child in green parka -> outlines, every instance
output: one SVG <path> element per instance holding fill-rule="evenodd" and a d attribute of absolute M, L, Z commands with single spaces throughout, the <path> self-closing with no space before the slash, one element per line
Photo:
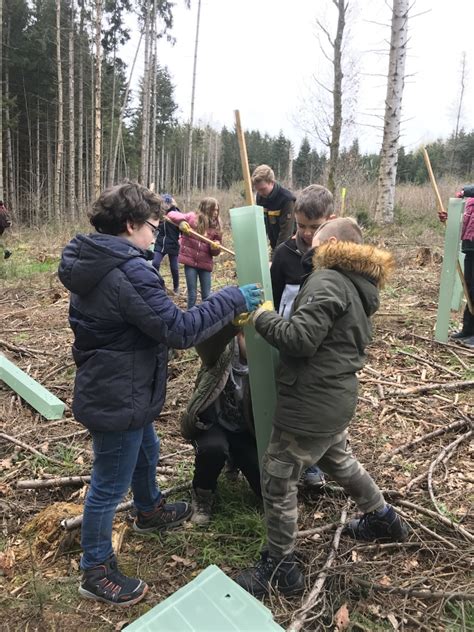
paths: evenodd
<path fill-rule="evenodd" d="M 255 596 L 264 596 L 274 587 L 287 596 L 304 590 L 304 579 L 294 556 L 297 531 L 297 483 L 303 469 L 315 462 L 352 496 L 364 516 L 350 521 L 345 528 L 346 534 L 357 539 L 401 541 L 407 537 L 407 527 L 391 506 L 386 504 L 380 489 L 351 452 L 347 442 L 347 428 L 356 408 L 358 393 L 357 373 L 364 366 L 366 355 L 365 350 L 372 338 L 371 317 L 379 307 L 379 292 L 394 264 L 390 253 L 362 243 L 362 233 L 355 221 L 349 218 L 338 218 L 323 224 L 313 238 L 313 249 L 304 257 L 309 271 L 294 302 L 294 309 L 288 321 L 276 313 L 271 304 L 265 303 L 256 311 L 253 319 L 257 332 L 280 351 L 280 361 L 277 370 L 277 400 L 270 442 L 263 458 L 261 483 L 267 529 L 268 544 L 256 566 L 241 573 L 235 581 Z"/>

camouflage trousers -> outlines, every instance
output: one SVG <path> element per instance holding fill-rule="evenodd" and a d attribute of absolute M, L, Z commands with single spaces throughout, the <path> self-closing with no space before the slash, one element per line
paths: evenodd
<path fill-rule="evenodd" d="M 382 507 L 384 503 L 383 495 L 374 481 L 352 454 L 347 442 L 347 431 L 328 437 L 312 437 L 296 435 L 277 428 L 273 428 L 268 447 L 263 458 L 261 480 L 268 539 L 268 548 L 271 555 L 278 557 L 290 554 L 295 548 L 297 529 L 297 484 L 303 469 L 315 463 L 326 473 L 341 485 L 352 498 L 362 512 L 369 512 Z"/>

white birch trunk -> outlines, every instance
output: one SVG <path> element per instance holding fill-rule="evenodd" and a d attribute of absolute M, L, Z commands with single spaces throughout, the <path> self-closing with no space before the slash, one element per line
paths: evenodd
<path fill-rule="evenodd" d="M 71 19 L 69 35 L 69 96 L 69 149 L 68 153 L 69 157 L 68 163 L 68 210 L 73 222 L 76 218 L 75 197 L 75 122 L 74 99 L 74 0 L 71 3 Z"/>
<path fill-rule="evenodd" d="M 408 30 L 408 19 L 409 5 L 408 0 L 393 0 L 389 65 L 385 110 L 383 138 L 379 171 L 376 210 L 376 220 L 387 224 L 393 223 L 394 215 L 395 189 L 397 168 L 401 118 L 402 99 L 404 86 Z"/>
<path fill-rule="evenodd" d="M 145 26 L 144 24 L 145 38 L 144 67 L 143 87 L 142 110 L 141 153 L 140 168 L 140 181 L 144 186 L 148 186 L 149 148 L 149 125 L 150 103 L 150 40 L 151 36 L 150 31 L 150 5 L 148 0 L 145 2 Z"/>
<path fill-rule="evenodd" d="M 200 20 L 201 4 L 201 0 L 198 3 L 197 17 L 195 41 L 193 69 L 190 116 L 188 135 L 188 157 L 186 169 L 186 186 L 187 204 L 189 208 L 191 195 L 192 161 L 193 128 L 195 97 L 196 74 L 197 64 L 197 59 L 199 36 Z"/>
<path fill-rule="evenodd" d="M 102 154 L 101 147 L 102 131 L 101 108 L 101 87 L 102 65 L 102 48 L 101 43 L 102 27 L 102 0 L 96 0 L 95 7 L 96 7 L 95 24 L 95 98 L 94 102 L 95 112 L 95 131 L 94 135 L 95 139 L 94 150 L 94 194 L 96 199 L 99 195 L 101 190 L 101 160 Z"/>
<path fill-rule="evenodd" d="M 56 221 L 59 221 L 61 216 L 61 210 L 60 206 L 61 202 L 60 196 L 61 188 L 61 178 L 63 158 L 64 143 L 63 118 L 63 84 L 61 58 L 61 0 L 56 0 L 56 52 L 58 91 L 58 107 L 57 130 L 56 159 L 56 163 L 54 187 L 54 212 Z"/>

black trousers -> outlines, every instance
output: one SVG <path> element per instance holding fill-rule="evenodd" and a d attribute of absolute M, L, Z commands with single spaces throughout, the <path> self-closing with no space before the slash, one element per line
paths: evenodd
<path fill-rule="evenodd" d="M 207 490 L 216 490 L 217 479 L 230 455 L 233 462 L 242 472 L 255 494 L 261 498 L 260 474 L 256 442 L 255 437 L 249 432 L 231 432 L 216 424 L 201 433 L 193 442 L 195 450 L 195 470 L 192 487 Z"/>
<path fill-rule="evenodd" d="M 471 301 L 474 305 L 474 251 L 468 251 L 465 253 L 464 266 L 464 275 Z M 474 335 L 474 315 L 470 313 L 468 306 L 466 304 L 463 316 L 463 324 L 462 331 L 467 335 Z"/>

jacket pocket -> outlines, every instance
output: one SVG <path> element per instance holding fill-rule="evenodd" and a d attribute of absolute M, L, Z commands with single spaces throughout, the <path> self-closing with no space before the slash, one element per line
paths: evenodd
<path fill-rule="evenodd" d="M 284 479 L 288 479 L 292 473 L 294 465 L 290 463 L 283 462 L 272 456 L 271 457 L 267 457 L 264 463 L 264 468 L 266 473 L 277 478 Z"/>
<path fill-rule="evenodd" d="M 290 369 L 286 366 L 279 366 L 276 372 L 276 381 L 279 383 L 290 386 L 294 385 L 297 379 L 297 375 L 294 370 Z"/>

